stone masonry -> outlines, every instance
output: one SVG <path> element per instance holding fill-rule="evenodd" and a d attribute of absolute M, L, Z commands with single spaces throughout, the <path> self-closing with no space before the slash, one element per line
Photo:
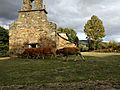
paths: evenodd
<path fill-rule="evenodd" d="M 56 24 L 48 21 L 47 18 L 47 12 L 43 4 L 43 0 L 23 0 L 23 4 L 20 11 L 18 12 L 18 16 L 17 20 L 10 25 L 9 36 L 9 51 L 12 55 L 21 54 L 24 50 L 26 48 L 37 48 L 42 47 L 40 48 L 49 47 L 53 47 L 59 49 L 59 48 L 68 47 L 73 47 L 76 45 L 69 43 L 71 42 L 66 41 L 58 36 L 57 35 L 57 28 Z M 63 34 L 61 34 L 62 37 L 67 38 L 67 36 Z M 33 4 L 34 6 L 34 7 L 32 6 Z"/>
<path fill-rule="evenodd" d="M 24 50 L 23 49 L 30 47 L 28 48 L 32 47 L 36 48 L 37 47 L 56 47 L 58 40 L 57 42 L 56 27 L 57 27 L 55 23 L 49 22 L 47 19 L 47 12 L 43 6 L 44 6 L 43 4 L 43 0 L 28 0 L 23 0 L 23 5 L 21 9 L 18 13 L 18 17 L 17 20 L 10 25 L 9 36 L 9 51 L 16 54 L 16 53 L 20 53 Z M 34 1 L 34 9 L 32 6 L 33 1 Z"/>

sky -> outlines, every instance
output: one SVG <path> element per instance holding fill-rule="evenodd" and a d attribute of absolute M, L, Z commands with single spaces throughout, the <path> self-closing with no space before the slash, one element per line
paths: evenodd
<path fill-rule="evenodd" d="M 51 21 L 55 22 L 58 26 L 59 27 L 68 27 L 72 28 L 76 31 L 79 38 L 80 40 L 85 39 L 86 35 L 84 33 L 84 26 L 91 17 L 92 15 L 96 15 L 100 19 L 103 21 L 103 24 L 105 28 L 105 32 L 106 36 L 105 35 L 104 41 L 116 41 L 120 42 L 120 5 L 120 0 L 44 0 L 44 4 L 46 4 L 46 8 L 48 12 L 48 20 Z M 22 0 L 0 0 L 0 26 L 4 26 L 5 28 L 9 28 L 9 24 L 16 20 L 18 15 L 18 11 L 19 11 L 22 5 Z"/>

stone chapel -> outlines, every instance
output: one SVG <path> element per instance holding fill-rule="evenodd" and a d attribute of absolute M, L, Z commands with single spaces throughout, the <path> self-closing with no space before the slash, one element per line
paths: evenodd
<path fill-rule="evenodd" d="M 20 53 L 26 48 L 36 48 L 53 47 L 57 48 L 62 47 L 67 43 L 70 43 L 63 40 L 57 36 L 57 25 L 55 23 L 51 22 L 48 21 L 47 17 L 47 13 L 48 13 L 45 8 L 45 5 L 43 5 L 43 0 L 23 0 L 23 4 L 20 10 L 19 12 L 18 10 L 18 16 L 17 20 L 10 25 L 9 32 L 9 52 L 16 53 Z"/>
<path fill-rule="evenodd" d="M 18 13 L 18 17 L 17 20 L 10 25 L 9 36 L 9 51 L 12 52 L 16 53 L 25 48 L 29 48 L 46 47 L 56 47 L 57 41 L 56 28 L 57 28 L 56 24 L 48 21 L 47 18 L 47 12 L 44 5 L 43 4 L 43 0 L 23 0 L 23 5 L 21 9 Z"/>

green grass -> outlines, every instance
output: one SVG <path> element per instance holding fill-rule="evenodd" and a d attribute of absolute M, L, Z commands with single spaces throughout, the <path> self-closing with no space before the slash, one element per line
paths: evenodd
<path fill-rule="evenodd" d="M 83 53 L 84 57 L 85 55 L 86 60 L 85 62 L 79 61 L 74 61 L 75 56 L 71 56 L 68 61 L 66 61 L 59 57 L 60 58 L 54 59 L 50 59 L 46 58 L 45 60 L 39 59 L 35 60 L 29 59 L 23 59 L 13 58 L 9 60 L 0 60 L 0 85 L 37 85 L 49 83 L 76 83 L 80 82 L 83 83 L 91 81 L 99 81 L 108 82 L 113 85 L 111 86 L 113 87 L 120 88 L 120 53 L 97 53 L 92 52 L 88 53 Z"/>

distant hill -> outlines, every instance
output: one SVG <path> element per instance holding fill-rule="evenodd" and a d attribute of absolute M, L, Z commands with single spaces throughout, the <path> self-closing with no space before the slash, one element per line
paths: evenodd
<path fill-rule="evenodd" d="M 86 45 L 88 44 L 88 40 L 79 40 L 79 44 L 83 44 Z"/>
<path fill-rule="evenodd" d="M 79 44 L 83 44 L 87 45 L 88 44 L 88 40 L 79 40 Z M 108 43 L 109 43 L 109 41 L 103 41 L 101 42 Z M 119 44 L 120 44 L 120 42 L 115 42 Z"/>

